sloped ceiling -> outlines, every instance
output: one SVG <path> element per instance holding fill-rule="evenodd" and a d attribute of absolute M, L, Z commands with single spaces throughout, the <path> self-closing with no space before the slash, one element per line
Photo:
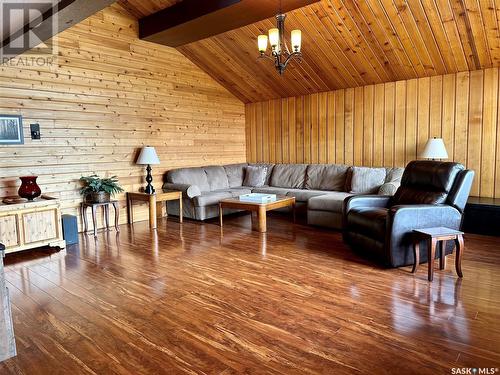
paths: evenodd
<path fill-rule="evenodd" d="M 342 88 L 485 68 L 500 65 L 500 0 L 322 0 L 316 3 L 288 13 L 286 23 L 287 32 L 295 28 L 301 29 L 303 37 L 303 60 L 301 64 L 293 62 L 282 77 L 278 75 L 271 62 L 257 59 L 256 36 L 274 26 L 274 18 L 180 47 L 179 50 L 244 102 L 253 102 L 274 98 L 294 96 Z M 177 0 L 119 0 L 123 5 L 136 16 L 141 17 L 174 4 Z"/>

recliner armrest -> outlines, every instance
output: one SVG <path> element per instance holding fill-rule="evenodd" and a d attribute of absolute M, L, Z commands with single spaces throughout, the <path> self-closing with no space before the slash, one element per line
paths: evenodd
<path fill-rule="evenodd" d="M 392 223 L 392 227 L 403 227 L 407 229 L 418 229 L 439 226 L 448 227 L 452 229 L 458 229 L 461 221 L 461 214 L 455 207 L 448 205 L 433 205 L 421 204 L 419 205 L 400 205 L 392 206 L 389 211 L 389 222 Z"/>
<path fill-rule="evenodd" d="M 366 207 L 383 208 L 387 208 L 391 196 L 375 195 L 357 195 L 349 197 L 344 200 L 344 208 L 343 213 L 346 214 L 348 213 L 350 209 L 357 207 Z"/>
<path fill-rule="evenodd" d="M 184 197 L 193 198 L 201 195 L 201 191 L 199 187 L 196 185 L 183 184 L 173 183 L 164 183 L 163 187 L 163 190 L 174 190 L 181 191 Z"/>
<path fill-rule="evenodd" d="M 344 200 L 343 207 L 342 218 L 343 224 L 342 226 L 344 230 L 347 228 L 347 216 L 349 212 L 352 208 L 359 207 L 387 208 L 391 196 L 373 195 L 357 195 L 349 197 Z"/>

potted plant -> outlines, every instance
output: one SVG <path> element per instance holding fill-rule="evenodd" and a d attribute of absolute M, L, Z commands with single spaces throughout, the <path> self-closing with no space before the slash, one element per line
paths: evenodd
<path fill-rule="evenodd" d="M 124 191 L 118 183 L 117 176 L 113 176 L 108 178 L 101 178 L 96 175 L 92 175 L 85 177 L 81 176 L 80 180 L 84 185 L 80 190 L 80 194 L 83 195 L 88 202 L 97 203 L 101 203 L 108 202 L 111 196 Z"/>

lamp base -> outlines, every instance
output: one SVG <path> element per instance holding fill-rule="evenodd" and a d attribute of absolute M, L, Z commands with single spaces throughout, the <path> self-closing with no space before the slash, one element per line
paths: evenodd
<path fill-rule="evenodd" d="M 151 173 L 152 168 L 151 167 L 150 165 L 147 165 L 146 169 L 147 173 L 146 178 L 147 185 L 144 191 L 147 194 L 154 194 L 155 192 L 155 190 L 152 184 L 151 183 L 153 180 Z"/>

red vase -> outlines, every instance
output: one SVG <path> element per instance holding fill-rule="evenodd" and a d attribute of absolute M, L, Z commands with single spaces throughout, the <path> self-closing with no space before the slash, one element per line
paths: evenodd
<path fill-rule="evenodd" d="M 31 201 L 37 197 L 41 195 L 41 190 L 39 186 L 37 185 L 36 180 L 38 176 L 25 176 L 20 178 L 22 182 L 22 183 L 18 191 L 18 195 L 23 198 L 25 198 Z"/>

